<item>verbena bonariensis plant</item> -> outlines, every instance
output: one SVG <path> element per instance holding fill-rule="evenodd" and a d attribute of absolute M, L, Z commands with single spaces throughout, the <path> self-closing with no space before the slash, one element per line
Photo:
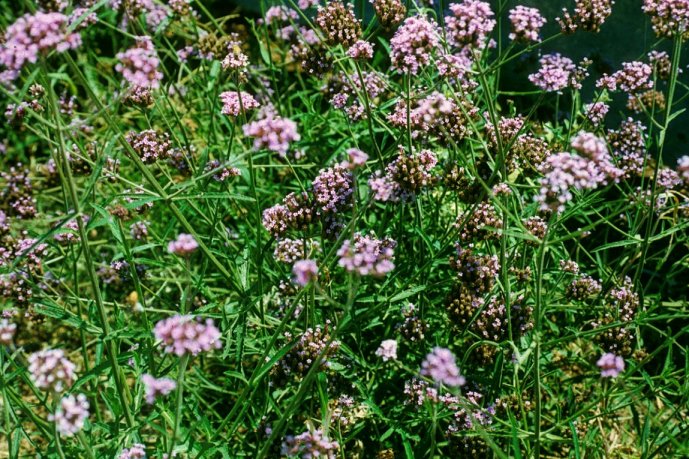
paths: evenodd
<path fill-rule="evenodd" d="M 460 0 L 453 3 L 391 0 L 364 2 L 302 0 L 260 5 L 260 17 L 222 13 L 213 2 L 186 0 L 26 0 L 2 3 L 1 88 L 7 122 L 2 126 L 0 214 L 0 374 L 2 451 L 9 457 L 163 458 L 626 457 L 685 457 L 689 456 L 686 395 L 689 155 L 669 145 L 689 96 L 682 58 L 689 27 L 689 2 L 677 0 L 645 0 L 634 7 L 649 29 L 626 37 L 643 51 L 633 57 L 607 56 L 613 64 L 571 56 L 572 43 L 626 20 L 611 0 L 528 2 Z M 530 70 L 522 78 L 512 70 L 516 64 Z"/>

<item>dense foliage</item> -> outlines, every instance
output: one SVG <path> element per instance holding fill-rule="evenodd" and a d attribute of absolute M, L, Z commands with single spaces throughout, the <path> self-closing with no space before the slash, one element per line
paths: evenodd
<path fill-rule="evenodd" d="M 688 457 L 688 382 L 689 151 L 668 151 L 667 138 L 686 106 L 689 88 L 682 61 L 684 41 L 689 37 L 689 3 L 685 0 L 636 1 L 646 17 L 650 47 L 636 59 L 607 70 L 588 58 L 577 62 L 558 47 L 607 28 L 614 6 L 612 0 L 564 0 L 559 17 L 546 17 L 535 2 L 458 0 L 454 3 L 390 0 L 359 2 L 303 0 L 261 5 L 261 18 L 221 14 L 201 0 L 28 0 L 1 2 L 3 39 L 0 45 L 0 95 L 6 107 L 0 163 L 0 343 L 1 445 L 2 457 L 168 458 L 623 457 Z M 515 62 L 528 69 L 528 78 L 508 82 Z"/>

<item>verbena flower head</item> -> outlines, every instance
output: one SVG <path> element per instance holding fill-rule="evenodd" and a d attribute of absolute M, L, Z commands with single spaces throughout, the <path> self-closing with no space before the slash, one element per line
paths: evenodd
<path fill-rule="evenodd" d="M 375 277 L 382 277 L 394 269 L 394 249 L 397 243 L 393 240 L 388 238 L 381 240 L 376 238 L 372 235 L 363 235 L 360 233 L 355 233 L 352 239 L 345 240 L 342 246 L 336 254 L 340 257 L 338 263 L 348 271 L 357 273 L 362 276 L 371 275 Z"/>
<path fill-rule="evenodd" d="M 644 12 L 650 16 L 654 31 L 658 36 L 671 37 L 678 34 L 684 39 L 689 38 L 689 2 L 686 0 L 644 0 L 642 8 Z"/>
<path fill-rule="evenodd" d="M 500 264 L 497 256 L 483 255 L 476 254 L 472 248 L 463 248 L 459 243 L 455 245 L 457 255 L 450 257 L 450 265 L 458 274 L 459 281 L 479 292 L 488 292 L 493 286 L 500 269 Z"/>
<path fill-rule="evenodd" d="M 435 347 L 422 363 L 421 370 L 421 375 L 429 377 L 439 384 L 443 384 L 452 387 L 457 387 L 465 384 L 465 379 L 460 373 L 460 371 L 456 364 L 455 356 L 449 349 L 440 347 Z"/>
<path fill-rule="evenodd" d="M 653 71 L 650 65 L 637 61 L 625 62 L 622 65 L 622 70 L 617 71 L 611 77 L 615 79 L 616 87 L 620 90 L 631 94 L 650 89 L 653 87 L 652 75 Z"/>
<path fill-rule="evenodd" d="M 138 443 L 134 443 L 130 448 L 126 448 L 122 450 L 122 451 L 118 457 L 118 459 L 146 459 L 146 454 L 145 445 Z"/>
<path fill-rule="evenodd" d="M 290 229 L 297 229 L 304 230 L 312 223 L 317 216 L 317 212 L 315 206 L 309 194 L 304 192 L 299 194 L 291 193 L 285 197 L 281 203 L 264 210 L 262 222 L 265 229 L 271 233 L 274 237 L 281 237 Z"/>
<path fill-rule="evenodd" d="M 645 143 L 644 132 L 646 128 L 641 122 L 628 118 L 620 123 L 619 129 L 608 131 L 608 141 L 619 166 L 624 172 L 626 177 L 637 176 L 641 176 L 647 150 Z"/>
<path fill-rule="evenodd" d="M 609 106 L 602 102 L 593 102 L 595 103 L 586 104 L 584 107 L 584 114 L 593 125 L 596 126 L 600 125 L 604 120 L 609 110 Z"/>
<path fill-rule="evenodd" d="M 174 241 L 170 241 L 167 246 L 167 251 L 176 255 L 184 257 L 188 256 L 195 252 L 199 248 L 199 244 L 194 237 L 190 234 L 180 233 Z"/>
<path fill-rule="evenodd" d="M 327 369 L 331 364 L 331 357 L 335 355 L 339 348 L 340 344 L 337 340 L 331 340 L 330 329 L 332 324 L 327 320 L 325 326 L 317 326 L 314 328 L 308 328 L 294 343 L 294 344 L 285 356 L 278 362 L 275 365 L 271 371 L 272 375 L 278 382 L 283 383 L 290 379 L 295 380 L 300 380 L 305 376 L 316 361 L 319 355 L 323 354 L 320 364 L 320 369 Z M 292 336 L 289 332 L 285 332 L 285 337 L 292 340 Z"/>
<path fill-rule="evenodd" d="M 540 69 L 535 73 L 528 76 L 529 80 L 536 86 L 545 91 L 552 92 L 559 92 L 573 84 L 573 76 L 577 68 L 572 60 L 557 53 L 544 55 L 539 61 L 540 65 Z"/>
<path fill-rule="evenodd" d="M 334 46 L 341 44 L 346 48 L 348 48 L 358 41 L 361 36 L 361 25 L 359 20 L 355 16 L 352 3 L 344 4 L 337 0 L 332 0 L 324 7 L 319 7 L 316 18 L 316 22 L 323 32 L 328 44 Z"/>
<path fill-rule="evenodd" d="M 540 183 L 540 192 L 535 201 L 539 202 L 542 210 L 555 210 L 559 212 L 564 211 L 565 204 L 573 199 L 573 190 L 595 189 L 601 184 L 606 182 L 606 175 L 598 166 L 595 161 L 584 158 L 564 152 L 549 156 L 542 168 L 545 174 Z"/>
<path fill-rule="evenodd" d="M 366 153 L 359 149 L 355 148 L 351 148 L 346 150 L 347 156 L 347 160 L 343 161 L 340 165 L 345 168 L 352 170 L 365 166 L 367 161 L 369 157 Z"/>
<path fill-rule="evenodd" d="M 157 398 L 161 396 L 166 396 L 176 389 L 176 384 L 175 380 L 168 378 L 156 378 L 149 374 L 143 374 L 141 378 L 145 388 L 145 399 L 147 404 L 154 404 Z"/>
<path fill-rule="evenodd" d="M 482 47 L 495 26 L 496 22 L 494 15 L 489 3 L 478 0 L 464 0 L 460 3 L 452 3 L 448 6 L 453 16 L 446 16 L 445 20 L 448 42 L 453 45 L 459 47 Z"/>
<path fill-rule="evenodd" d="M 297 239 L 283 238 L 278 240 L 273 254 L 275 259 L 283 263 L 293 263 L 298 260 L 308 258 L 312 253 L 320 251 L 320 244 L 317 240 L 311 239 Z"/>
<path fill-rule="evenodd" d="M 515 41 L 536 42 L 540 42 L 540 29 L 546 24 L 546 19 L 541 15 L 540 11 L 536 8 L 527 7 L 522 5 L 519 5 L 509 11 L 509 17 L 512 29 L 509 35 L 510 39 Z"/>
<path fill-rule="evenodd" d="M 569 13 L 566 9 L 563 9 L 561 17 L 556 18 L 564 34 L 565 33 L 572 33 L 581 28 L 583 31 L 599 32 L 601 27 L 612 11 L 613 0 L 575 0 L 574 14 Z"/>
<path fill-rule="evenodd" d="M 313 181 L 312 186 L 316 202 L 323 213 L 334 213 L 342 210 L 350 206 L 354 189 L 353 177 L 351 171 L 339 165 L 333 167 L 321 170 L 318 175 Z"/>
<path fill-rule="evenodd" d="M 254 149 L 259 150 L 264 148 L 277 153 L 282 157 L 286 157 L 288 151 L 291 143 L 300 140 L 300 136 L 297 131 L 297 126 L 295 122 L 287 118 L 275 117 L 268 117 L 248 124 L 243 126 L 243 131 L 245 135 L 254 138 Z"/>
<path fill-rule="evenodd" d="M 151 38 L 147 36 L 137 37 L 135 46 L 123 52 L 118 53 L 116 57 L 119 61 L 115 68 L 125 79 L 130 85 L 143 87 L 158 88 L 163 77 L 163 73 L 159 71 L 160 63 Z"/>
<path fill-rule="evenodd" d="M 393 29 L 399 25 L 404 19 L 406 15 L 406 8 L 401 0 L 370 0 L 372 4 L 377 18 L 383 28 L 388 31 Z"/>
<path fill-rule="evenodd" d="M 0 63 L 16 76 L 21 69 L 28 63 L 36 63 L 40 54 L 55 50 L 60 53 L 81 46 L 81 35 L 74 32 L 67 32 L 68 24 L 68 17 L 58 12 L 38 12 L 32 15 L 28 13 L 19 18 L 6 29 L 2 45 L 0 45 Z"/>
<path fill-rule="evenodd" d="M 75 378 L 75 371 L 76 367 L 65 355 L 64 351 L 60 349 L 46 350 L 36 352 L 30 355 L 28 359 L 29 365 L 29 372 L 35 385 L 40 389 L 53 392 L 62 392 L 72 385 Z"/>
<path fill-rule="evenodd" d="M 258 108 L 261 105 L 256 101 L 252 95 L 246 92 L 242 91 L 238 94 L 238 91 L 225 91 L 220 94 L 220 98 L 223 103 L 222 114 L 234 116 L 238 116 L 242 113 L 242 109 L 245 112 Z"/>
<path fill-rule="evenodd" d="M 432 54 L 438 46 L 439 42 L 439 37 L 437 25 L 429 20 L 422 16 L 414 16 L 406 19 L 396 32 L 390 42 L 390 58 L 392 63 L 392 67 L 402 73 L 408 73 L 415 76 L 419 71 L 421 67 L 427 65 L 430 61 Z"/>
<path fill-rule="evenodd" d="M 318 274 L 318 268 L 317 263 L 313 260 L 299 260 L 294 263 L 292 270 L 294 278 L 294 282 L 302 287 L 308 285 L 312 281 L 316 279 Z"/>
<path fill-rule="evenodd" d="M 685 183 L 689 184 L 689 155 L 685 155 L 678 158 L 676 169 L 678 173 Z"/>
<path fill-rule="evenodd" d="M 668 53 L 664 51 L 651 50 L 647 55 L 649 62 L 658 78 L 663 80 L 667 80 L 670 78 L 672 69 L 672 63 Z M 679 71 L 681 72 L 681 68 Z"/>
<path fill-rule="evenodd" d="M 288 435 L 283 442 L 281 448 L 281 455 L 284 457 L 297 457 L 305 459 L 314 459 L 318 458 L 331 459 L 336 459 L 339 448 L 339 443 L 328 438 L 321 429 L 311 430 L 302 433 L 296 436 Z"/>
<path fill-rule="evenodd" d="M 17 328 L 15 323 L 11 322 L 6 318 L 2 318 L 0 321 L 0 345 L 7 346 L 13 343 L 14 336 Z"/>
<path fill-rule="evenodd" d="M 178 315 L 160 321 L 156 324 L 153 332 L 156 338 L 162 341 L 165 346 L 165 352 L 174 354 L 180 357 L 187 354 L 196 355 L 202 352 L 208 352 L 214 349 L 218 349 L 222 347 L 220 331 L 215 327 L 213 319 L 208 319 L 204 322 L 199 318 L 187 315 Z"/>
<path fill-rule="evenodd" d="M 610 353 L 604 353 L 601 357 L 597 362 L 597 366 L 601 369 L 601 377 L 616 378 L 619 374 L 623 372 L 625 368 L 625 363 L 623 358 L 614 354 Z"/>
<path fill-rule="evenodd" d="M 299 17 L 296 11 L 286 6 L 282 5 L 276 5 L 278 6 L 273 6 L 267 9 L 264 17 L 264 21 L 267 25 L 283 23 L 288 23 L 291 21 L 298 21 Z"/>
<path fill-rule="evenodd" d="M 571 145 L 581 156 L 592 160 L 606 177 L 608 181 L 614 181 L 623 175 L 624 171 L 618 168 L 614 165 L 612 157 L 608 151 L 608 147 L 604 139 L 598 137 L 591 133 L 582 131 L 571 139 Z"/>
<path fill-rule="evenodd" d="M 54 414 L 49 415 L 48 419 L 55 422 L 58 432 L 63 435 L 69 437 L 74 435 L 83 429 L 85 421 L 89 415 L 89 402 L 84 394 L 78 394 L 77 396 L 69 395 L 62 399 Z"/>
<path fill-rule="evenodd" d="M 162 159 L 168 159 L 173 153 L 172 143 L 168 133 L 162 133 L 158 131 L 149 129 L 138 133 L 133 131 L 128 132 L 125 138 L 142 161 L 146 164 L 150 164 Z"/>
<path fill-rule="evenodd" d="M 374 51 L 372 44 L 366 41 L 362 40 L 357 40 L 347 51 L 347 55 L 353 59 L 362 60 L 367 60 L 372 59 Z"/>
<path fill-rule="evenodd" d="M 392 339 L 388 339 L 381 342 L 380 347 L 376 350 L 375 355 L 382 358 L 385 363 L 389 360 L 397 360 L 397 341 Z"/>
<path fill-rule="evenodd" d="M 135 240 L 142 241 L 146 240 L 148 237 L 148 224 L 144 221 L 134 222 L 130 227 L 130 233 L 131 237 Z"/>

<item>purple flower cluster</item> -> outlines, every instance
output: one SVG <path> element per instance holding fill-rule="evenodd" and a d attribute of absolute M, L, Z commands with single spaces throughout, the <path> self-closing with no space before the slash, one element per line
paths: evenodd
<path fill-rule="evenodd" d="M 130 227 L 130 233 L 131 237 L 135 240 L 142 241 L 146 240 L 148 237 L 148 227 L 147 223 L 143 221 L 133 223 Z"/>
<path fill-rule="evenodd" d="M 388 119 L 392 125 L 402 128 L 411 130 L 412 137 L 416 138 L 420 135 L 434 135 L 445 141 L 451 140 L 457 142 L 472 133 L 472 122 L 478 115 L 478 110 L 467 98 L 451 99 L 439 92 L 434 92 L 416 102 L 409 110 L 409 117 L 407 117 L 407 108 L 405 100 L 399 99 Z"/>
<path fill-rule="evenodd" d="M 132 86 L 138 86 L 152 88 L 158 88 L 163 77 L 163 73 L 159 71 L 160 63 L 151 38 L 147 36 L 137 37 L 135 46 L 117 54 L 116 57 L 119 61 L 115 68 L 127 81 Z"/>
<path fill-rule="evenodd" d="M 267 9 L 264 16 L 264 23 L 268 25 L 284 23 L 288 23 L 291 21 L 298 21 L 298 13 L 294 10 L 286 6 L 282 5 L 274 6 Z"/>
<path fill-rule="evenodd" d="M 438 46 L 439 40 L 438 28 L 436 24 L 422 16 L 408 17 L 395 33 L 390 42 L 390 58 L 392 63 L 392 67 L 402 73 L 407 73 L 413 75 L 417 75 L 421 67 L 426 65 L 430 62 L 431 56 L 434 51 Z"/>
<path fill-rule="evenodd" d="M 454 354 L 448 349 L 440 347 L 435 347 L 426 357 L 421 366 L 421 375 L 432 378 L 437 384 L 444 384 L 451 387 L 461 386 L 465 384 L 465 378 L 460 374 L 460 370 L 457 366 Z"/>
<path fill-rule="evenodd" d="M 292 270 L 294 278 L 294 282 L 302 287 L 308 285 L 312 281 L 316 279 L 318 275 L 318 267 L 317 263 L 313 260 L 299 260 L 294 263 Z"/>
<path fill-rule="evenodd" d="M 32 354 L 28 358 L 30 374 L 35 385 L 40 389 L 52 392 L 63 392 L 72 384 L 75 378 L 75 366 L 65 355 L 61 349 L 49 350 L 39 351 Z"/>
<path fill-rule="evenodd" d="M 626 177 L 637 176 L 641 175 L 646 153 L 646 148 L 644 136 L 644 132 L 647 128 L 639 121 L 634 121 L 631 117 L 620 123 L 619 129 L 608 131 L 608 141 L 618 162 L 618 166 L 624 171 Z"/>
<path fill-rule="evenodd" d="M 327 43 L 333 46 L 340 44 L 344 47 L 348 48 L 357 42 L 361 36 L 361 24 L 354 14 L 352 3 L 344 4 L 337 0 L 332 0 L 324 7 L 319 7 L 316 18 L 316 22 L 323 32 Z"/>
<path fill-rule="evenodd" d="M 302 239 L 297 239 L 283 238 L 278 240 L 274 252 L 274 259 L 283 263 L 293 263 L 298 260 L 310 256 L 312 253 L 320 251 L 320 243 L 316 240 L 310 239 L 306 240 Z"/>
<path fill-rule="evenodd" d="M 601 357 L 596 364 L 601 370 L 601 377 L 616 378 L 620 373 L 624 371 L 625 367 L 624 359 L 621 357 L 611 353 L 604 353 Z"/>
<path fill-rule="evenodd" d="M 243 126 L 243 131 L 245 135 L 254 138 L 254 149 L 259 150 L 264 148 L 277 153 L 282 157 L 286 157 L 291 142 L 295 142 L 300 140 L 300 136 L 297 131 L 297 126 L 295 122 L 287 118 L 275 117 L 267 117 Z"/>
<path fill-rule="evenodd" d="M 347 155 L 347 159 L 340 163 L 341 166 L 350 170 L 354 170 L 359 168 L 365 166 L 369 158 L 368 154 L 357 148 L 351 148 L 346 150 Z"/>
<path fill-rule="evenodd" d="M 565 292 L 567 298 L 580 301 L 584 301 L 591 297 L 600 293 L 602 289 L 601 283 L 585 273 L 584 274 L 579 277 L 573 279 L 571 283 L 567 285 Z"/>
<path fill-rule="evenodd" d="M 397 27 L 404 19 L 406 15 L 406 8 L 404 4 L 401 0 L 371 0 L 377 18 L 383 28 L 388 31 Z"/>
<path fill-rule="evenodd" d="M 419 314 L 415 305 L 410 302 L 407 306 L 402 308 L 403 322 L 397 325 L 398 332 L 407 340 L 413 343 L 419 342 L 425 340 L 425 334 L 428 330 L 428 324 Z"/>
<path fill-rule="evenodd" d="M 557 53 L 544 55 L 539 61 L 541 67 L 536 73 L 529 75 L 528 80 L 541 89 L 548 92 L 558 92 L 568 87 L 579 89 L 581 88 L 580 80 L 583 71 L 572 60 Z"/>
<path fill-rule="evenodd" d="M 316 178 L 312 181 L 312 188 L 316 203 L 323 213 L 336 213 L 351 206 L 354 189 L 353 177 L 350 171 L 340 165 L 335 166 L 321 170 Z"/>
<path fill-rule="evenodd" d="M 172 143 L 168 133 L 163 133 L 150 129 L 138 133 L 133 131 L 128 132 L 125 138 L 132 148 L 137 154 L 144 164 L 150 164 L 162 159 L 168 159 L 173 153 Z"/>
<path fill-rule="evenodd" d="M 186 354 L 196 355 L 202 352 L 210 352 L 213 348 L 218 349 L 222 347 L 220 331 L 215 327 L 213 319 L 208 319 L 204 322 L 197 318 L 190 316 L 177 315 L 160 321 L 156 324 L 153 332 L 156 338 L 162 341 L 165 346 L 165 352 L 174 354 L 181 357 Z"/>
<path fill-rule="evenodd" d="M 331 337 L 329 329 L 331 323 L 327 321 L 325 326 L 317 326 L 314 328 L 309 328 L 299 337 L 286 355 L 273 367 L 272 372 L 273 377 L 281 383 L 285 382 L 289 379 L 294 379 L 299 380 L 305 376 L 317 359 L 319 355 L 323 354 L 320 365 L 324 370 L 330 366 L 330 358 L 338 351 L 340 344 L 336 339 L 331 342 Z M 285 333 L 286 338 L 292 339 L 291 333 Z"/>
<path fill-rule="evenodd" d="M 468 214 L 459 216 L 454 226 L 459 230 L 459 239 L 464 243 L 486 240 L 493 238 L 498 238 L 500 235 L 500 231 L 503 225 L 502 219 L 498 215 L 494 206 L 488 202 L 481 202 L 471 209 Z"/>
<path fill-rule="evenodd" d="M 288 435 L 283 442 L 281 448 L 281 455 L 284 457 L 297 457 L 305 459 L 314 459 L 318 458 L 331 459 L 336 459 L 339 448 L 339 443 L 328 438 L 321 429 L 307 431 L 295 436 Z"/>
<path fill-rule="evenodd" d="M 145 389 L 145 399 L 148 404 L 154 404 L 156 400 L 159 396 L 166 396 L 176 389 L 176 384 L 175 380 L 168 378 L 156 378 L 149 374 L 143 374 L 141 379 Z"/>
<path fill-rule="evenodd" d="M 394 269 L 394 250 L 396 243 L 394 240 L 387 238 L 381 240 L 376 238 L 372 235 L 364 235 L 360 233 L 355 233 L 352 239 L 345 240 L 337 253 L 340 258 L 338 264 L 343 267 L 349 272 L 354 272 L 363 276 L 370 275 L 376 277 L 382 277 Z"/>
<path fill-rule="evenodd" d="M 542 210 L 564 211 L 565 204 L 573 199 L 572 190 L 581 190 L 594 189 L 602 184 L 606 184 L 611 180 L 616 180 L 623 172 L 612 164 L 604 142 L 588 133 L 572 140 L 580 151 L 587 155 L 587 158 L 565 152 L 555 154 L 547 158 L 542 168 L 544 175 L 540 183 L 541 187 L 536 199 Z"/>
<path fill-rule="evenodd" d="M 79 241 L 79 236 L 78 232 L 79 228 L 77 218 L 81 218 L 84 227 L 89 221 L 91 218 L 85 215 L 81 217 L 78 217 L 67 222 L 63 227 L 63 231 L 56 234 L 54 236 L 55 241 L 61 244 L 71 244 L 75 243 Z"/>
<path fill-rule="evenodd" d="M 462 283 L 474 289 L 478 292 L 486 292 L 490 290 L 494 284 L 500 269 L 500 264 L 497 256 L 483 255 L 476 254 L 471 248 L 463 248 L 457 243 L 455 256 L 450 257 L 450 266 L 457 271 L 459 279 Z"/>
<path fill-rule="evenodd" d="M 390 339 L 381 342 L 379 348 L 376 350 L 375 355 L 382 358 L 383 361 L 386 362 L 390 360 L 397 360 L 397 349 L 398 345 L 396 340 Z"/>
<path fill-rule="evenodd" d="M 19 18 L 6 29 L 2 45 L 0 45 L 0 63 L 8 69 L 3 79 L 13 79 L 17 77 L 21 69 L 28 63 L 36 63 L 40 54 L 54 50 L 61 52 L 79 47 L 81 43 L 81 36 L 77 33 L 67 31 L 69 18 L 63 14 L 56 12 L 38 12 L 33 15 L 27 14 Z"/>
<path fill-rule="evenodd" d="M 314 205 L 311 201 L 308 193 L 304 192 L 299 194 L 291 193 L 284 198 L 282 204 L 278 204 L 264 210 L 262 222 L 265 229 L 271 233 L 274 237 L 281 237 L 290 229 L 305 229 L 312 223 L 317 216 L 314 210 Z"/>
<path fill-rule="evenodd" d="M 372 59 L 374 51 L 372 43 L 362 40 L 357 40 L 347 51 L 347 55 L 352 58 L 358 60 L 368 60 Z"/>
<path fill-rule="evenodd" d="M 135 443 L 129 448 L 123 449 L 117 459 L 146 459 L 146 454 L 145 445 L 139 443 Z"/>
<path fill-rule="evenodd" d="M 344 73 L 340 73 L 331 80 L 326 88 L 327 91 L 330 96 L 330 102 L 333 107 L 344 111 L 349 118 L 354 121 L 365 119 L 367 115 L 364 96 L 368 100 L 369 108 L 373 108 L 377 106 L 376 98 L 383 93 L 387 86 L 387 81 L 384 75 L 378 72 L 372 71 L 363 71 L 360 78 L 358 73 L 348 75 Z"/>
<path fill-rule="evenodd" d="M 667 80 L 671 77 L 672 64 L 669 56 L 667 52 L 663 51 L 651 50 L 647 55 L 649 62 L 658 78 L 663 80 Z M 678 70 L 681 72 L 681 69 Z"/>
<path fill-rule="evenodd" d="M 219 182 L 223 182 L 232 177 L 236 177 L 241 175 L 241 171 L 236 167 L 232 167 L 228 165 L 223 165 L 219 160 L 213 159 L 214 160 L 209 160 L 204 168 L 204 174 L 213 173 L 212 177 L 215 181 Z"/>
<path fill-rule="evenodd" d="M 78 394 L 77 396 L 71 395 L 62 398 L 59 405 L 54 414 L 49 415 L 49 420 L 55 422 L 58 432 L 66 436 L 73 436 L 83 429 L 85 421 L 89 415 L 89 402 L 84 394 Z"/>
<path fill-rule="evenodd" d="M 192 235 L 184 233 L 180 233 L 176 240 L 170 241 L 168 245 L 168 252 L 176 255 L 183 256 L 188 256 L 197 250 L 199 246 L 197 242 Z"/>
<path fill-rule="evenodd" d="M 689 155 L 685 155 L 678 158 L 676 169 L 681 178 L 685 183 L 689 184 Z"/>
<path fill-rule="evenodd" d="M 15 323 L 11 322 L 6 318 L 2 318 L 0 321 L 0 345 L 5 346 L 12 344 L 17 327 Z"/>
<path fill-rule="evenodd" d="M 240 92 L 236 91 L 225 91 L 220 94 L 220 98 L 223 104 L 222 113 L 225 115 L 236 116 L 259 107 L 260 105 L 251 94 L 243 91 Z"/>
<path fill-rule="evenodd" d="M 566 9 L 563 9 L 561 18 L 556 19 L 564 33 L 572 33 L 580 28 L 585 31 L 598 32 L 605 21 L 610 15 L 612 11 L 613 0 L 575 0 L 574 15 L 570 14 Z"/>
<path fill-rule="evenodd" d="M 632 94 L 653 88 L 652 75 L 653 71 L 650 65 L 637 61 L 625 62 L 622 65 L 623 68 L 612 75 L 615 81 L 615 87 L 624 92 Z"/>
<path fill-rule="evenodd" d="M 650 15 L 652 24 L 656 35 L 661 36 L 670 37 L 676 34 L 681 35 L 685 40 L 689 35 L 689 2 L 686 0 L 644 0 L 642 8 L 645 13 Z"/>
<path fill-rule="evenodd" d="M 605 140 L 598 137 L 591 133 L 582 131 L 571 139 L 571 145 L 573 149 L 583 157 L 593 161 L 609 181 L 615 181 L 624 174 L 624 171 L 616 167 L 610 154 Z"/>
<path fill-rule="evenodd" d="M 609 106 L 603 102 L 593 102 L 595 103 L 586 104 L 584 107 L 584 113 L 590 122 L 595 126 L 599 126 L 604 120 L 609 110 Z"/>
<path fill-rule="evenodd" d="M 547 22 L 538 9 L 519 5 L 509 11 L 509 18 L 512 28 L 509 37 L 511 40 L 529 42 L 540 42 L 540 30 Z"/>
<path fill-rule="evenodd" d="M 369 179 L 369 187 L 375 200 L 383 202 L 390 201 L 395 202 L 412 198 L 424 188 L 434 184 L 434 178 L 431 174 L 432 169 L 436 166 L 438 161 L 436 155 L 429 150 L 423 150 L 416 154 L 407 155 L 401 148 L 396 159 L 387 165 L 384 176 L 379 171 Z"/>
<path fill-rule="evenodd" d="M 485 42 L 497 23 L 495 19 L 489 3 L 478 0 L 464 0 L 460 3 L 452 3 L 448 6 L 453 16 L 445 16 L 445 23 L 448 42 L 452 45 L 462 48 L 467 47 L 474 47 L 479 48 L 484 46 Z"/>

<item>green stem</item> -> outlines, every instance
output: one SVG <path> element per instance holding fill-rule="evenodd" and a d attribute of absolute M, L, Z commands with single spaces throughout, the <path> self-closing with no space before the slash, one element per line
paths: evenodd
<path fill-rule="evenodd" d="M 57 427 L 57 422 L 54 422 L 53 425 L 56 448 L 58 455 L 61 459 L 65 459 L 64 453 L 62 449 L 60 438 L 60 434 Z M 59 399 L 55 398 L 53 409 L 53 413 L 56 413 L 58 404 L 59 404 Z"/>
<path fill-rule="evenodd" d="M 50 100 L 52 112 L 55 122 L 60 128 L 56 130 L 58 138 L 59 162 L 58 167 L 62 168 L 65 179 L 65 185 L 68 191 L 76 217 L 80 239 L 83 245 L 83 252 L 85 260 L 86 269 L 93 292 L 103 333 L 103 340 L 108 350 L 107 354 L 109 359 L 119 398 L 125 414 L 126 423 L 129 428 L 134 428 L 134 420 L 130 410 L 128 392 L 123 380 L 117 357 L 117 341 L 109 338 L 112 334 L 107 318 L 107 314 L 99 285 L 83 220 L 75 183 L 72 174 L 62 132 L 62 121 L 60 117 L 55 94 L 49 79 L 45 62 L 41 60 L 41 70 Z"/>
<path fill-rule="evenodd" d="M 87 441 L 83 431 L 81 431 L 77 433 L 77 438 L 83 449 L 87 454 L 87 456 L 91 459 L 95 459 L 95 456 Z"/>
<path fill-rule="evenodd" d="M 179 364 L 179 370 L 177 380 L 177 388 L 176 405 L 174 425 L 172 436 L 168 452 L 168 457 L 171 459 L 179 430 L 182 413 L 185 371 L 190 358 L 189 354 L 186 354 L 181 357 Z"/>

